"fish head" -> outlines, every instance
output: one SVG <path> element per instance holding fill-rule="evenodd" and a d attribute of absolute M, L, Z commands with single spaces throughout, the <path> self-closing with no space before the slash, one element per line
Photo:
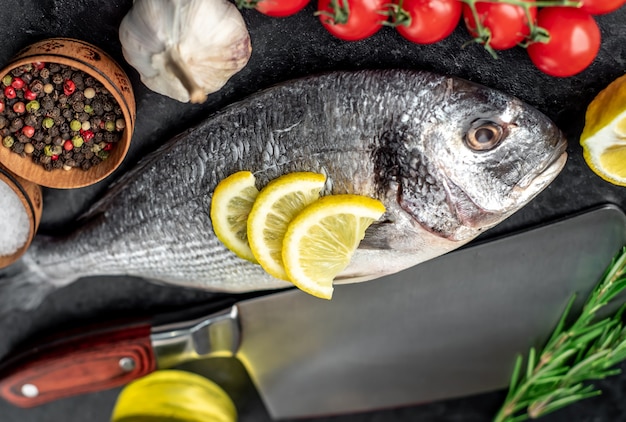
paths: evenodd
<path fill-rule="evenodd" d="M 553 181 L 565 164 L 567 142 L 565 136 L 547 116 L 511 95 L 460 79 L 443 77 L 432 91 L 432 106 L 416 115 L 415 130 L 407 129 L 396 147 L 399 185 L 396 197 L 401 209 L 408 213 L 421 227 L 441 237 L 454 241 L 469 241 L 485 230 L 499 223 L 529 202 Z"/>

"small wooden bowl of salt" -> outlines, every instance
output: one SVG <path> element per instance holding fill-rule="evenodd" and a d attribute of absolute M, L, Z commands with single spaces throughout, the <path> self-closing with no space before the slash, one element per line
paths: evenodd
<path fill-rule="evenodd" d="M 42 213 L 42 194 L 40 186 L 14 175 L 0 164 L 0 268 L 6 267 L 20 258 L 28 248 L 37 231 Z"/>

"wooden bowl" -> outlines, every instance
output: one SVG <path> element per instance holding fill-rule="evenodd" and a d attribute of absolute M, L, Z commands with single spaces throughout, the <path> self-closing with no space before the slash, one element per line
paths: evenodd
<path fill-rule="evenodd" d="M 42 194 L 40 186 L 34 183 L 28 181 L 13 174 L 5 168 L 0 165 L 0 182 L 4 182 L 14 191 L 22 203 L 30 221 L 30 231 L 26 243 L 18 250 L 13 254 L 0 256 L 0 268 L 7 267 L 21 257 L 27 250 L 38 229 L 42 212 Z"/>
<path fill-rule="evenodd" d="M 25 179 L 46 187 L 66 189 L 83 187 L 96 183 L 111 174 L 122 162 L 129 148 L 136 120 L 136 105 L 131 83 L 124 71 L 111 57 L 99 48 L 80 40 L 65 38 L 51 38 L 33 44 L 20 51 L 11 61 L 9 65 L 0 71 L 0 79 L 15 68 L 35 62 L 56 63 L 70 66 L 95 78 L 110 92 L 121 108 L 125 122 L 125 127 L 120 140 L 110 152 L 109 158 L 87 170 L 76 168 L 67 171 L 59 169 L 48 171 L 38 164 L 33 162 L 30 157 L 23 157 L 0 145 L 0 162 L 11 171 Z"/>

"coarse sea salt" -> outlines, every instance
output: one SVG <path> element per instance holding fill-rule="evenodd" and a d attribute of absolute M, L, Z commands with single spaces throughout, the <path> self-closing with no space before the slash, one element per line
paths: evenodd
<path fill-rule="evenodd" d="M 30 230 L 30 222 L 25 208 L 18 196 L 8 184 L 0 179 L 0 256 L 7 256 L 15 253 L 27 242 Z"/>

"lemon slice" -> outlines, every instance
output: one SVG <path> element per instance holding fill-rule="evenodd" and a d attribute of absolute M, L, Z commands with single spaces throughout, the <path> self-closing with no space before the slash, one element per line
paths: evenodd
<path fill-rule="evenodd" d="M 585 126 L 580 138 L 580 142 L 583 148 L 583 155 L 586 162 L 593 171 L 605 180 L 617 185 L 626 186 L 626 75 L 615 80 L 601 92 L 597 96 L 588 106 L 585 119 Z"/>
<path fill-rule="evenodd" d="M 255 183 L 255 176 L 250 171 L 242 171 L 233 174 L 220 182 L 215 189 L 212 198 L 210 214 L 215 234 L 223 244 L 240 257 L 255 263 L 257 262 L 249 246 L 247 236 L 247 219 L 258 192 Z"/>
<path fill-rule="evenodd" d="M 161 370 L 134 381 L 126 386 L 119 395 L 110 422 L 143 422 L 147 421 L 162 422 L 235 422 L 237 418 L 235 405 L 225 391 L 215 383 L 201 376 L 186 371 L 174 370 Z"/>
<path fill-rule="evenodd" d="M 367 228 L 384 214 L 386 208 L 380 201 L 363 196 L 353 195 L 332 195 L 324 197 L 307 207 L 292 220 L 284 237 L 282 258 L 289 278 L 297 287 L 308 293 L 321 298 L 331 299 L 333 290 L 332 284 L 336 275 L 346 268 L 364 235 Z"/>
<path fill-rule="evenodd" d="M 248 220 L 247 236 L 254 256 L 264 269 L 272 276 L 284 280 L 288 280 L 282 261 L 282 242 L 288 223 L 306 206 L 318 199 L 325 182 L 325 175 L 309 172 L 295 172 L 280 177 L 271 181 L 258 195 L 252 207 Z"/>

